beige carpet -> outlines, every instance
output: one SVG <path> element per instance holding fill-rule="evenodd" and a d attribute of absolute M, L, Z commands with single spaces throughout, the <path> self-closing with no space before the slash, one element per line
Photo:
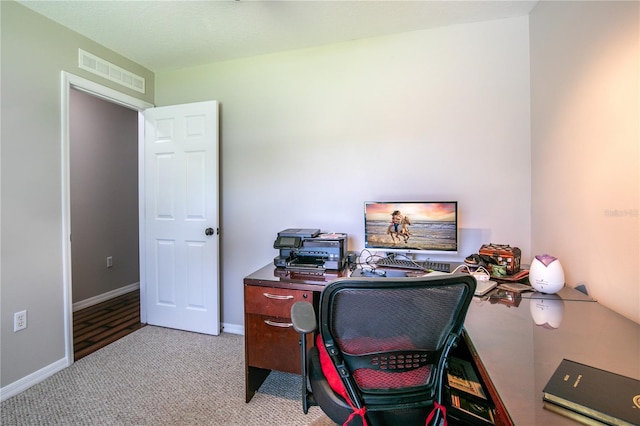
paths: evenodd
<path fill-rule="evenodd" d="M 86 357 L 22 393 L 3 402 L 0 408 L 0 424 L 5 425 L 222 425 L 334 426 L 332 422 L 316 407 L 311 407 L 307 415 L 302 413 L 300 398 L 300 376 L 273 371 L 249 404 L 244 402 L 244 336 L 223 333 L 219 336 L 210 336 L 156 327 L 147 326 Z"/>

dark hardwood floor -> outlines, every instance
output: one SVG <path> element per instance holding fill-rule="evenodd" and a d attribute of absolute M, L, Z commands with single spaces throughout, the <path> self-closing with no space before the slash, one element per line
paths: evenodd
<path fill-rule="evenodd" d="M 73 313 L 74 360 L 77 360 L 127 335 L 144 326 L 140 321 L 140 302 L 139 291 L 137 290 Z"/>

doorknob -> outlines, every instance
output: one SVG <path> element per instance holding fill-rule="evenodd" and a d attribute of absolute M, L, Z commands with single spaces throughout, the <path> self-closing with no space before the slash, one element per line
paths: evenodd
<path fill-rule="evenodd" d="M 214 232 L 213 228 L 210 227 L 205 230 L 205 235 L 210 236 L 214 234 Z"/>

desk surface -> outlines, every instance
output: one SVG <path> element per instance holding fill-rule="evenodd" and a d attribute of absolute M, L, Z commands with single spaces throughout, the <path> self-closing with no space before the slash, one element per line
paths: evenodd
<path fill-rule="evenodd" d="M 525 291 L 521 293 L 517 293 L 497 288 L 484 295 L 479 298 L 493 304 L 497 303 L 511 306 L 517 306 L 522 299 L 540 299 L 549 300 L 560 299 L 564 301 L 573 301 L 594 302 L 596 300 L 589 296 L 570 287 L 565 286 L 556 294 L 546 294 L 535 291 Z M 474 300 L 478 300 L 477 296 Z"/>
<path fill-rule="evenodd" d="M 543 409 L 542 390 L 562 359 L 565 358 L 640 380 L 640 326 L 596 302 L 588 302 L 576 290 L 566 287 L 557 298 L 539 295 L 520 299 L 518 306 L 495 300 L 474 298 L 465 321 L 465 330 L 470 348 L 476 352 L 502 402 L 515 425 L 576 425 L 575 421 Z"/>
<path fill-rule="evenodd" d="M 350 272 L 347 268 L 339 271 L 331 270 L 318 274 L 312 272 L 294 271 L 287 270 L 283 268 L 277 268 L 269 264 L 245 277 L 245 281 L 251 282 L 254 285 L 288 288 L 288 287 L 313 291 L 322 291 L 322 288 L 331 282 L 339 278 L 348 277 Z"/>

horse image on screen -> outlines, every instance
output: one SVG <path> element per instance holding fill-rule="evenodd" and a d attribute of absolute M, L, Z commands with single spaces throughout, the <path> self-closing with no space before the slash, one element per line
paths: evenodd
<path fill-rule="evenodd" d="M 365 248 L 395 251 L 416 252 L 457 252 L 458 217 L 457 210 L 457 202 L 365 202 Z"/>

